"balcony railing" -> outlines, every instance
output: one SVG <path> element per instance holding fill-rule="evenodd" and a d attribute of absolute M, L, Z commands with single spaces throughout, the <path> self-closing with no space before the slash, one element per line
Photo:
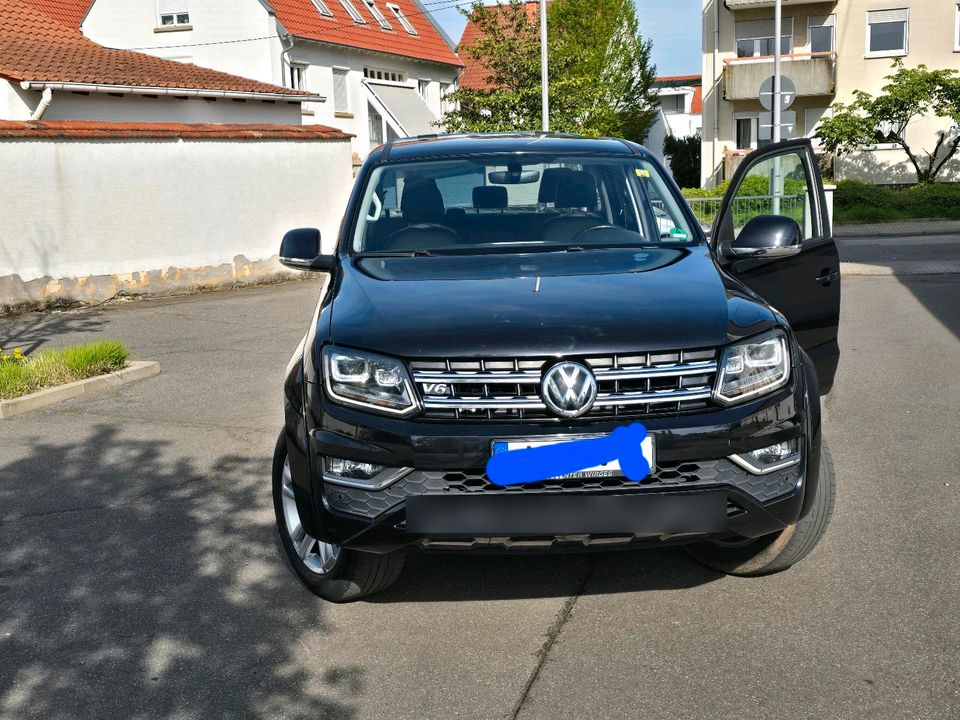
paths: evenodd
<path fill-rule="evenodd" d="M 775 7 L 775 0 L 722 0 L 727 8 L 732 11 L 747 9 Z M 786 7 L 798 5 L 813 4 L 823 4 L 826 0 L 783 0 L 783 6 Z"/>
<path fill-rule="evenodd" d="M 831 96 L 835 94 L 837 53 L 788 54 L 782 57 L 782 73 L 791 79 L 796 88 L 797 96 Z M 772 75 L 774 58 L 769 57 L 746 57 L 726 60 L 724 70 L 724 99 L 729 100 L 757 100 L 762 82 Z"/>

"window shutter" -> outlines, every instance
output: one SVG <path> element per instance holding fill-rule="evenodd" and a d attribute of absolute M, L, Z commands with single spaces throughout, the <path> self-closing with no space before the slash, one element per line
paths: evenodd
<path fill-rule="evenodd" d="M 775 36 L 774 21 L 773 17 L 768 19 L 745 21 L 739 21 L 735 23 L 735 36 L 736 40 L 741 40 L 761 38 L 772 38 Z M 782 17 L 781 31 L 783 35 L 793 35 L 793 17 Z"/>
<path fill-rule="evenodd" d="M 834 27 L 836 24 L 836 15 L 834 14 L 826 15 L 810 16 L 808 20 L 810 27 Z"/>
<path fill-rule="evenodd" d="M 189 11 L 189 0 L 158 0 L 159 15 L 179 14 L 188 13 Z"/>
<path fill-rule="evenodd" d="M 334 100 L 334 112 L 348 112 L 347 91 L 347 73 L 345 70 L 333 69 Z"/>
<path fill-rule="evenodd" d="M 909 9 L 900 9 L 896 10 L 868 11 L 868 23 L 872 24 L 877 23 L 902 22 L 908 21 L 909 13 Z"/>

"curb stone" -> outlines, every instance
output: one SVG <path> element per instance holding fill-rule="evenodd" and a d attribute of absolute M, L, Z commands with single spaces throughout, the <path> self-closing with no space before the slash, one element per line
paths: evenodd
<path fill-rule="evenodd" d="M 887 276 L 910 275 L 932 275 L 955 274 L 960 273 L 960 262 L 944 260 L 933 260 L 929 261 L 894 261 L 886 263 L 878 262 L 877 264 L 849 262 L 841 262 L 841 276 Z"/>
<path fill-rule="evenodd" d="M 72 398 L 94 394 L 132 382 L 159 374 L 160 370 L 159 362 L 154 361 L 133 361 L 121 370 L 38 391 L 22 397 L 4 400 L 0 400 L 0 420 L 49 406 Z"/>

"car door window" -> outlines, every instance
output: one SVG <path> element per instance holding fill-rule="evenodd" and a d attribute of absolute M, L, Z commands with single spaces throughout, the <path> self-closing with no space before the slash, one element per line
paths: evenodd
<path fill-rule="evenodd" d="M 762 215 L 782 215 L 796 220 L 801 229 L 803 240 L 809 240 L 819 235 L 818 218 L 812 191 L 812 177 L 803 154 L 799 152 L 787 152 L 759 160 L 752 165 L 741 179 L 730 204 L 729 212 L 732 217 L 733 238 L 737 237 L 742 229 L 752 218 Z"/>

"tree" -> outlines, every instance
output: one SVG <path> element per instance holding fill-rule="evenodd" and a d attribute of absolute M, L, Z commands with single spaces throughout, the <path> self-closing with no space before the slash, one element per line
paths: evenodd
<path fill-rule="evenodd" d="M 684 138 L 668 135 L 664 141 L 664 154 L 670 161 L 670 168 L 673 176 L 680 188 L 696 188 L 700 187 L 701 151 L 701 135 L 697 133 Z"/>
<path fill-rule="evenodd" d="M 517 0 L 511 0 L 509 4 L 486 6 L 478 2 L 464 12 L 479 29 L 479 38 L 468 46 L 461 48 L 461 52 L 478 62 L 485 71 L 485 88 L 460 88 L 446 97 L 453 109 L 445 113 L 440 123 L 450 132 L 487 132 L 509 130 L 539 130 L 541 125 L 541 100 L 539 31 L 536 19 L 528 15 L 525 5 Z"/>
<path fill-rule="evenodd" d="M 882 88 L 882 94 L 874 97 L 863 91 L 856 91 L 850 104 L 834 103 L 832 117 L 821 120 L 817 134 L 827 149 L 840 156 L 877 143 L 894 143 L 903 149 L 915 171 L 918 183 L 933 183 L 939 173 L 960 147 L 960 81 L 955 70 L 930 70 L 922 64 L 914 68 L 905 68 L 899 59 L 894 62 L 892 74 L 885 78 L 890 82 Z M 951 128 L 936 132 L 936 140 L 933 150 L 912 146 L 906 138 L 912 121 L 925 116 L 934 116 L 951 120 Z"/>
<path fill-rule="evenodd" d="M 641 142 L 653 118 L 657 99 L 651 88 L 656 70 L 650 63 L 651 44 L 640 36 L 632 0 L 553 0 L 548 11 L 551 129 L 560 132 L 574 132 L 591 136 L 614 135 Z M 486 7 L 477 3 L 465 12 L 480 30 L 479 40 L 460 50 L 478 62 L 486 71 L 487 88 L 460 88 L 449 97 L 454 109 L 444 115 L 442 123 L 449 131 L 485 131 L 540 130 L 541 124 L 540 55 L 538 16 L 528 13 L 525 4 L 513 0 L 508 4 Z"/>

